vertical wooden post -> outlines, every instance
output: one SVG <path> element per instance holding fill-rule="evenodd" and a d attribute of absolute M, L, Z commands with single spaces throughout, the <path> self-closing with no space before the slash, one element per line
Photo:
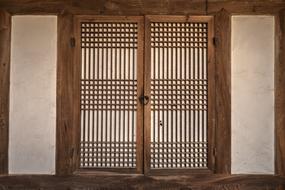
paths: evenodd
<path fill-rule="evenodd" d="M 77 153 L 75 133 L 76 133 L 76 124 L 74 121 L 74 116 L 75 112 L 74 105 L 75 87 L 74 79 L 75 79 L 74 75 L 75 71 L 74 56 L 75 49 L 72 40 L 74 36 L 73 15 L 66 13 L 58 16 L 58 48 L 57 83 L 57 133 L 56 137 L 57 141 L 56 154 L 56 175 L 71 175 L 74 171 L 76 167 L 76 157 Z"/>
<path fill-rule="evenodd" d="M 9 96 L 10 76 L 10 54 L 11 32 L 11 18 L 10 14 L 4 11 L 0 11 L 0 174 L 8 174 L 8 142 L 9 120 Z"/>
<path fill-rule="evenodd" d="M 227 174 L 231 174 L 231 16 L 224 8 L 215 15 L 215 42 L 216 50 L 215 48 L 216 70 L 216 126 L 216 173 Z"/>
<path fill-rule="evenodd" d="M 276 54 L 275 67 L 275 174 L 285 176 L 285 10 L 281 10 L 279 14 L 275 18 L 275 23 L 276 28 L 275 37 L 275 50 Z M 279 188 L 279 190 L 285 190 L 285 186 Z"/>

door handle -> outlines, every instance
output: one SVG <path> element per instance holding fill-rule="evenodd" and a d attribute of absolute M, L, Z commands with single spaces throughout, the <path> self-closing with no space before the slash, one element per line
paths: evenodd
<path fill-rule="evenodd" d="M 140 99 L 141 104 L 146 105 L 149 103 L 149 99 L 151 99 L 147 96 L 146 96 L 143 95 L 139 97 L 139 101 Z"/>

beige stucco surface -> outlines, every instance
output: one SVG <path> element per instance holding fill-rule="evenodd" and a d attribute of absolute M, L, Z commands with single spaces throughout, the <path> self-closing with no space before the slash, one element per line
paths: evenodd
<path fill-rule="evenodd" d="M 55 147 L 56 105 L 56 65 L 57 31 L 57 16 L 12 16 L 12 33 L 11 76 L 10 103 L 9 155 L 9 172 L 12 174 L 51 174 L 55 173 Z"/>
<path fill-rule="evenodd" d="M 264 174 L 270 174 L 274 173 L 274 16 L 233 16 L 232 19 L 232 173 L 237 174 L 243 173 Z"/>

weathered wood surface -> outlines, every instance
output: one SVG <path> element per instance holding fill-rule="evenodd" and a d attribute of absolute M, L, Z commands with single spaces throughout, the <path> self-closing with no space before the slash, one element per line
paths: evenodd
<path fill-rule="evenodd" d="M 71 190 L 75 189 L 86 190 L 127 190 L 176 190 L 275 190 L 277 186 L 285 182 L 285 178 L 270 176 L 252 176 L 248 175 L 240 176 L 221 176 L 223 175 L 208 176 L 202 175 L 204 176 L 188 177 L 184 176 L 166 177 L 155 177 L 133 176 L 103 176 L 99 177 L 91 176 L 76 176 L 66 177 L 44 176 L 10 176 L 0 177 L 0 188 L 12 190 L 16 189 L 43 190 L 49 189 L 62 190 Z"/>
<path fill-rule="evenodd" d="M 68 175 L 72 174 L 75 169 L 76 164 L 76 160 L 77 150 L 75 145 L 76 143 L 75 135 L 76 131 L 75 128 L 76 124 L 74 118 L 75 113 L 74 98 L 75 92 L 74 83 L 75 85 L 74 78 L 75 68 L 73 63 L 74 47 L 71 47 L 70 39 L 73 37 L 73 16 L 67 13 L 58 16 L 58 54 L 57 77 L 57 127 L 56 140 L 57 138 L 56 147 L 56 173 L 59 175 Z"/>
<path fill-rule="evenodd" d="M 276 147 L 275 151 L 275 168 L 276 174 L 280 175 L 285 176 L 285 119 L 285 64 L 285 10 L 282 10 L 276 18 L 276 50 L 275 73 L 275 117 L 276 133 L 275 138 L 276 136 L 275 143 Z M 285 185 L 284 187 L 278 190 L 285 190 Z"/>
<path fill-rule="evenodd" d="M 217 12 L 223 8 L 234 14 L 271 14 L 276 13 L 283 8 L 285 8 L 285 2 L 281 0 L 208 0 L 208 4 L 206 0 L 96 0 L 98 1 L 90 0 L 0 0 L 0 8 L 5 9 L 14 14 L 57 14 L 65 10 L 69 11 L 76 14 L 96 14 L 119 15 L 133 15 L 156 14 L 212 14 Z"/>
<path fill-rule="evenodd" d="M 216 41 L 215 39 L 216 49 L 215 55 L 216 63 L 216 125 L 216 149 L 217 153 L 216 160 L 216 173 L 231 174 L 231 15 L 225 10 L 223 9 L 215 15 L 215 33 Z"/>
<path fill-rule="evenodd" d="M 8 142 L 9 120 L 9 95 L 10 75 L 10 37 L 11 19 L 10 15 L 6 12 L 0 10 L 0 174 L 7 174 L 8 170 Z"/>

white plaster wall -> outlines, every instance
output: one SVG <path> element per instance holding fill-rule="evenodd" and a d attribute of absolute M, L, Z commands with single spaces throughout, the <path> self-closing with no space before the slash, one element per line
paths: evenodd
<path fill-rule="evenodd" d="M 233 16 L 232 19 L 232 173 L 237 174 L 251 173 L 254 174 L 270 174 L 274 173 L 274 17 L 270 16 Z"/>
<path fill-rule="evenodd" d="M 55 137 L 56 115 L 56 62 L 57 40 L 57 16 L 12 16 L 12 23 L 11 79 L 10 102 L 10 120 L 9 143 L 9 172 L 12 174 L 55 174 Z"/>

